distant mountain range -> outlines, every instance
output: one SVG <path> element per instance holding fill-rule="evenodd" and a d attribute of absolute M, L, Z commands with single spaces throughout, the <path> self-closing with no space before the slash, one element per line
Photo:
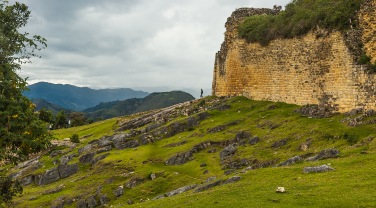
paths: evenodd
<path fill-rule="evenodd" d="M 86 113 L 86 117 L 94 119 L 105 119 L 114 117 L 127 115 L 140 112 L 167 107 L 176 104 L 196 99 L 193 96 L 185 92 L 179 91 L 173 91 L 170 92 L 153 93 L 144 98 L 135 98 L 122 101 L 118 101 L 102 103 L 94 107 L 86 109 L 82 112 Z"/>
<path fill-rule="evenodd" d="M 86 87 L 79 87 L 71 85 L 65 84 L 55 84 L 44 82 L 40 82 L 27 87 L 31 90 L 23 92 L 23 94 L 30 99 L 41 99 L 50 103 L 61 107 L 65 109 L 69 109 L 75 111 L 81 111 L 91 107 L 93 107 L 103 102 L 107 102 L 120 100 L 124 100 L 132 98 L 143 98 L 149 94 L 148 92 L 140 91 L 133 90 L 128 88 L 112 89 L 103 89 L 97 90 Z"/>

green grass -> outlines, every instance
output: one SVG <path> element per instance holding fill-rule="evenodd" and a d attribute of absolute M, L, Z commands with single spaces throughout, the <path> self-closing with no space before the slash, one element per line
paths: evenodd
<path fill-rule="evenodd" d="M 45 186 L 30 185 L 25 187 L 23 195 L 15 199 L 16 207 L 48 207 L 50 203 L 60 197 L 72 198 L 94 196 L 100 186 L 102 194 L 106 194 L 110 199 L 109 206 L 120 207 L 127 206 L 128 198 L 137 203 L 132 207 L 291 207 L 368 207 L 374 205 L 373 200 L 376 194 L 371 191 L 376 182 L 374 173 L 376 166 L 372 161 L 376 159 L 376 142 L 371 139 L 376 137 L 375 125 L 363 125 L 351 128 L 341 121 L 348 116 L 339 114 L 330 118 L 318 119 L 305 117 L 293 112 L 298 106 L 281 103 L 253 101 L 243 97 L 236 97 L 225 101 L 232 108 L 222 111 L 213 109 L 207 111 L 211 115 L 192 130 L 182 132 L 172 137 L 162 139 L 150 144 L 129 149 L 111 151 L 108 157 L 93 166 L 79 164 L 79 173 Z M 225 176 L 221 167 L 219 154 L 223 147 L 215 146 L 217 153 L 207 153 L 208 149 L 192 155 L 194 159 L 182 165 L 167 166 L 163 163 L 175 154 L 188 151 L 195 145 L 205 141 L 221 141 L 232 140 L 239 131 L 246 131 L 255 136 L 260 137 L 261 141 L 255 145 L 238 146 L 234 158 L 264 161 L 276 159 L 280 162 L 297 155 L 316 153 L 328 148 L 336 148 L 342 151 L 339 158 L 313 162 L 304 162 L 287 167 L 269 167 L 240 173 L 241 169 L 234 174 L 243 177 L 239 182 L 217 187 L 201 193 L 188 192 L 178 196 L 165 199 L 146 201 L 157 196 L 186 185 L 201 184 L 209 177 L 215 176 L 219 179 L 225 179 L 232 176 Z M 105 135 L 113 135 L 119 121 L 129 119 L 134 116 L 103 121 L 85 126 L 53 131 L 57 139 L 63 139 L 77 133 L 81 138 L 87 136 L 74 150 L 63 149 L 74 153 L 89 142 Z M 117 199 L 112 192 L 119 186 L 124 185 L 133 177 L 145 178 L 144 182 L 132 189 L 125 189 L 124 195 Z M 312 174 L 303 174 L 302 169 L 306 166 L 322 165 L 330 163 L 336 170 L 328 173 Z M 51 157 L 43 156 L 41 160 L 45 165 L 33 173 L 41 173 L 55 166 Z M 240 121 L 235 125 L 228 125 L 222 132 L 208 133 L 207 130 L 217 126 L 229 124 L 234 121 Z M 44 191 L 58 187 L 64 183 L 65 188 L 61 192 L 49 195 L 43 195 Z M 278 149 L 270 148 L 273 143 L 288 137 L 288 144 Z M 313 142 L 306 152 L 299 150 L 300 146 L 309 139 Z M 276 194 L 275 189 L 279 186 L 284 186 L 287 190 L 287 194 Z M 210 97 L 205 100 L 206 107 L 211 108 L 216 97 Z M 167 126 L 174 122 L 182 122 L 187 116 L 180 116 L 164 125 Z M 183 145 L 175 147 L 165 147 L 176 142 L 187 141 Z M 158 177 L 153 181 L 149 179 L 150 173 L 157 173 Z M 75 203 L 63 207 L 77 207 Z M 207 167 L 199 167 L 203 163 L 207 163 Z M 79 162 L 77 157 L 71 163 Z M 141 199 L 148 202 L 139 203 Z M 36 196 L 34 200 L 29 199 Z"/>

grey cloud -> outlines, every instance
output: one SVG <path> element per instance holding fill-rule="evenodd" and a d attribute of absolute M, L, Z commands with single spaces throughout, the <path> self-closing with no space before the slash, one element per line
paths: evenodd
<path fill-rule="evenodd" d="M 25 30 L 33 34 L 40 34 L 48 40 L 48 48 L 42 52 L 43 59 L 34 60 L 33 64 L 25 65 L 21 71 L 22 75 L 30 77 L 30 82 L 44 81 L 65 83 L 98 88 L 129 87 L 143 88 L 165 86 L 175 89 L 192 88 L 211 88 L 212 72 L 215 54 L 219 49 L 224 37 L 224 25 L 227 18 L 236 8 L 245 7 L 272 7 L 275 3 L 284 5 L 289 1 L 265 0 L 259 1 L 239 0 L 235 1 L 217 0 L 104 0 L 21 0 L 28 4 L 33 16 Z"/>

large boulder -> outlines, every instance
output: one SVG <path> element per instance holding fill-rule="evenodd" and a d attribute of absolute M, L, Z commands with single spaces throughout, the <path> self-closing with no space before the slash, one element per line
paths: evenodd
<path fill-rule="evenodd" d="M 303 161 L 303 158 L 299 156 L 294 156 L 296 157 L 293 157 L 277 165 L 278 166 L 287 166 Z"/>
<path fill-rule="evenodd" d="M 39 180 L 38 185 L 44 185 L 52 183 L 60 179 L 60 175 L 58 169 L 59 168 L 55 168 L 47 170 L 44 174 L 40 176 Z"/>
<path fill-rule="evenodd" d="M 223 149 L 220 153 L 220 157 L 221 161 L 233 155 L 234 153 L 235 155 L 236 149 L 231 143 L 230 145 L 229 145 Z"/>
<path fill-rule="evenodd" d="M 303 170 L 304 173 L 318 173 L 327 172 L 332 170 L 336 170 L 335 169 L 328 165 L 320 165 L 322 166 L 309 167 L 305 167 Z"/>
<path fill-rule="evenodd" d="M 192 159 L 193 154 L 192 151 L 186 151 L 188 152 L 179 153 L 168 159 L 165 163 L 167 165 L 179 165 L 184 164 Z"/>
<path fill-rule="evenodd" d="M 70 176 L 78 172 L 79 166 L 78 168 L 78 164 L 74 164 L 68 165 L 62 164 L 64 165 L 60 165 L 59 164 L 58 169 L 60 175 L 60 179 L 61 177 L 62 179 Z"/>
<path fill-rule="evenodd" d="M 328 149 L 321 151 L 319 154 L 313 157 L 308 158 L 307 161 L 314 161 L 321 160 L 329 158 L 333 158 L 338 157 L 338 156 L 340 153 L 340 151 L 335 149 Z"/>
<path fill-rule="evenodd" d="M 92 163 L 93 163 L 93 159 L 95 155 L 95 153 L 91 152 L 92 153 L 88 153 L 84 155 L 79 158 L 79 162 L 83 164 Z"/>

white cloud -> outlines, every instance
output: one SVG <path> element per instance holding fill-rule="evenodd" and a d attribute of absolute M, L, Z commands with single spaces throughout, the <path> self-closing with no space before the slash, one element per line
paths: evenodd
<path fill-rule="evenodd" d="M 48 39 L 48 48 L 42 52 L 43 58 L 34 60 L 32 64 L 25 65 L 21 71 L 22 76 L 30 76 L 29 83 L 40 81 L 63 83 L 100 88 L 129 87 L 156 87 L 165 86 L 172 89 L 195 88 L 211 89 L 212 73 L 215 54 L 219 49 L 224 37 L 224 25 L 227 18 L 236 8 L 245 7 L 271 7 L 275 4 L 284 5 L 289 1 L 265 0 L 254 1 L 244 0 L 231 1 L 225 0 L 121 0 L 79 0 L 35 0 L 31 1 L 20 0 L 30 6 L 32 16 L 25 30 L 33 34 L 38 34 Z"/>

